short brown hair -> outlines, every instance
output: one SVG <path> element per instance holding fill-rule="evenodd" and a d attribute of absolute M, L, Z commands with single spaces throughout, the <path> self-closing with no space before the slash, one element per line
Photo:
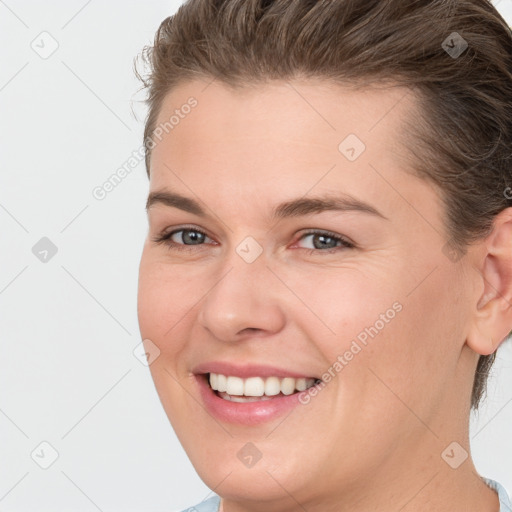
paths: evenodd
<path fill-rule="evenodd" d="M 147 173 L 150 173 L 151 139 L 164 98 L 178 83 L 195 79 L 216 79 L 231 87 L 244 86 L 276 79 L 321 78 L 345 85 L 362 86 L 388 82 L 414 90 L 422 116 L 408 124 L 412 171 L 437 186 L 444 204 L 445 223 L 449 247 L 459 254 L 464 254 L 466 246 L 490 233 L 494 217 L 512 204 L 512 47 L 512 35 L 509 27 L 489 0 L 188 0 L 160 24 L 152 46 L 143 48 L 142 57 L 151 70 L 144 79 L 135 67 L 135 73 L 148 91 L 148 113 L 144 134 Z M 471 407 L 477 410 L 495 357 L 495 353 L 479 358 L 472 390 Z"/>

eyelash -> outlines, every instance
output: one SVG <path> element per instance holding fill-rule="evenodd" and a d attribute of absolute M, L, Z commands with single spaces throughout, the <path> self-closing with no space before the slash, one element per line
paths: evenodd
<path fill-rule="evenodd" d="M 310 249 L 300 248 L 303 250 L 307 251 L 308 256 L 314 253 L 326 253 L 330 254 L 345 249 L 350 249 L 355 248 L 355 245 L 347 239 L 330 231 L 320 230 L 309 230 L 301 235 L 299 241 L 303 239 L 304 237 L 312 235 L 321 235 L 334 240 L 337 242 L 341 242 L 341 246 L 323 250 L 321 249 Z M 204 236 L 209 238 L 207 234 L 200 229 L 193 227 L 180 227 L 182 228 L 165 233 L 153 238 L 153 242 L 166 245 L 170 250 L 185 251 L 191 251 L 196 246 L 205 244 L 182 244 L 171 241 L 170 238 L 176 233 L 188 231 L 199 233 Z"/>

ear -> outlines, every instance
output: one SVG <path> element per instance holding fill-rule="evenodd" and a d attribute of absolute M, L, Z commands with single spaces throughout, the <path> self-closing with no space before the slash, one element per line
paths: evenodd
<path fill-rule="evenodd" d="M 476 297 L 473 306 L 472 319 L 466 343 L 477 353 L 483 355 L 488 355 L 494 352 L 508 335 L 512 329 L 512 206 L 502 211 L 494 219 L 492 232 L 480 243 L 482 250 L 479 254 L 478 263 L 474 270 L 478 272 L 479 289 L 484 291 Z"/>

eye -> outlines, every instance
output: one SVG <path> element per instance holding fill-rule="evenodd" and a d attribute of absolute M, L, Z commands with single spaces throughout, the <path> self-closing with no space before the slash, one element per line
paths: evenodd
<path fill-rule="evenodd" d="M 354 244 L 344 237 L 328 231 L 312 230 L 302 235 L 300 240 L 304 240 L 308 238 L 312 241 L 313 249 L 301 247 L 307 250 L 309 254 L 321 252 L 326 253 L 338 252 L 336 251 L 352 248 L 356 248 Z"/>
<path fill-rule="evenodd" d="M 165 233 L 153 238 L 153 242 L 163 244 L 174 250 L 193 250 L 191 246 L 204 245 L 205 240 L 208 239 L 212 241 L 201 229 L 183 227 L 166 233 Z"/>
<path fill-rule="evenodd" d="M 207 240 L 214 241 L 203 231 L 194 227 L 183 227 L 165 233 L 152 238 L 153 242 L 166 245 L 170 250 L 194 250 L 192 246 L 202 246 Z M 331 253 L 351 248 L 355 248 L 355 244 L 344 237 L 333 232 L 316 230 L 311 230 L 300 237 L 299 242 L 309 238 L 314 248 L 300 247 L 310 254 L 315 253 Z"/>

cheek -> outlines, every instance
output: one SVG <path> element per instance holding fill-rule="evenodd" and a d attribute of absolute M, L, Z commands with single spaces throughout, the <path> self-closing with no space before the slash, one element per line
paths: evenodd
<path fill-rule="evenodd" d="M 156 341 L 161 338 L 163 332 L 170 327 L 167 326 L 167 315 L 163 314 L 168 304 L 168 299 L 169 287 L 165 286 L 153 265 L 147 262 L 147 258 L 143 257 L 139 271 L 138 296 L 138 317 L 139 325 L 142 337 L 151 339 Z"/>
<path fill-rule="evenodd" d="M 331 268 L 320 271 L 311 270 L 307 272 L 303 270 L 295 272 L 288 271 L 285 277 L 288 286 L 302 301 L 296 301 L 294 312 L 285 312 L 292 322 L 299 324 L 308 338 L 321 347 L 327 361 L 334 362 L 339 355 L 351 350 L 351 354 L 347 354 L 348 359 L 358 359 L 377 340 L 385 337 L 391 326 L 397 323 L 403 314 L 402 298 L 400 292 L 401 283 L 391 278 L 388 271 L 385 276 L 378 276 L 376 271 L 370 275 L 354 268 Z"/>
<path fill-rule="evenodd" d="M 160 261 L 149 251 L 145 251 L 142 256 L 139 271 L 138 296 L 138 321 L 142 339 L 148 339 L 158 347 L 159 353 L 158 357 L 150 364 L 149 368 L 157 392 L 171 424 L 176 425 L 185 417 L 189 417 L 193 413 L 189 412 L 190 403 L 182 389 L 187 386 L 187 376 L 178 371 L 177 364 L 180 360 L 180 355 L 185 347 L 184 338 L 178 335 L 187 323 L 187 315 L 195 301 L 191 295 L 186 293 L 186 279 L 182 277 Z"/>
<path fill-rule="evenodd" d="M 201 295 L 191 285 L 192 279 L 184 272 L 178 272 L 167 264 L 163 263 L 148 253 L 143 253 L 139 270 L 138 295 L 138 319 L 142 337 L 151 339 L 158 345 L 161 351 L 180 350 L 176 343 L 169 342 L 178 340 L 176 334 Z"/>
<path fill-rule="evenodd" d="M 453 343 L 453 333 L 462 327 L 457 318 L 457 307 L 454 292 L 456 286 L 452 270 L 441 264 L 423 283 L 423 279 L 434 266 L 414 269 L 414 275 L 391 269 L 379 276 L 375 272 L 371 277 L 355 270 L 340 269 L 309 276 L 307 282 L 289 272 L 287 282 L 299 297 L 307 297 L 307 307 L 314 315 L 306 311 L 294 317 L 308 337 L 320 347 L 335 386 L 340 388 L 340 400 L 361 399 L 362 393 L 367 393 L 372 403 L 372 396 L 389 397 L 384 403 L 393 399 L 392 391 L 413 402 L 427 398 L 429 390 L 434 394 L 438 393 L 444 379 L 456 364 L 457 348 Z M 449 281 L 455 285 L 446 286 Z"/>
<path fill-rule="evenodd" d="M 397 295 L 403 309 L 372 342 L 372 350 L 367 352 L 365 364 L 371 371 L 371 377 L 375 391 L 380 388 L 389 401 L 402 408 L 404 403 L 424 419 L 430 418 L 446 393 L 446 387 L 456 370 L 463 340 L 464 322 L 456 296 L 461 290 L 451 268 L 441 264 L 426 280 L 410 279 Z M 423 274 L 428 274 L 432 267 Z"/>

